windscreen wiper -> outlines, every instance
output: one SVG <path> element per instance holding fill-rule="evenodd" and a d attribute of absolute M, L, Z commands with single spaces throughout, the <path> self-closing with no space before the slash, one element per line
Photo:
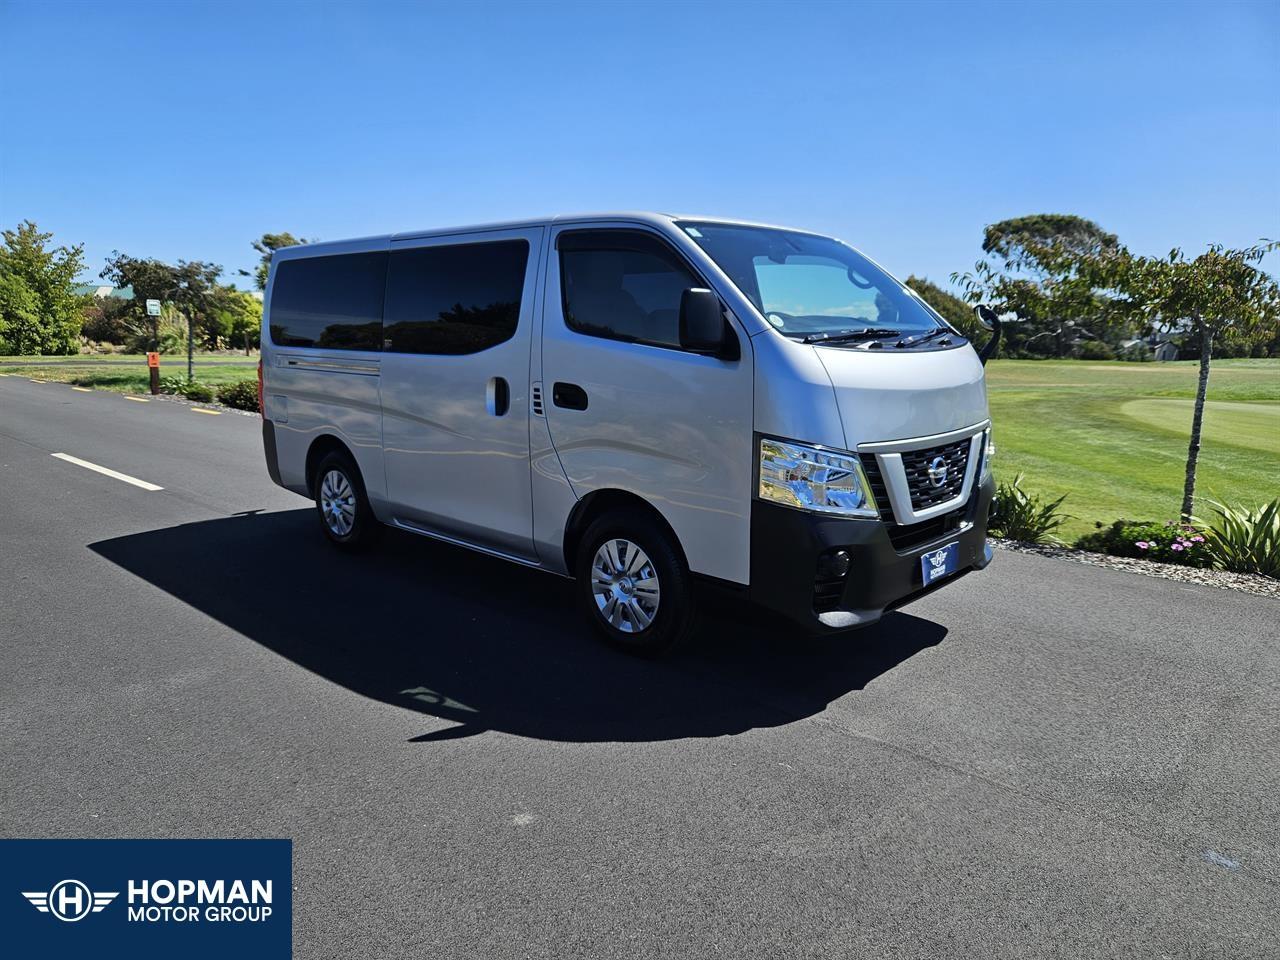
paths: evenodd
<path fill-rule="evenodd" d="M 800 342 L 807 344 L 846 342 L 849 341 L 867 339 L 876 339 L 899 336 L 900 331 L 891 329 L 869 327 L 856 330 L 844 331 L 836 333 L 818 333 L 805 336 Z"/>
<path fill-rule="evenodd" d="M 948 335 L 953 332 L 947 328 L 940 327 L 922 335 L 898 341 L 895 345 L 898 348 L 903 348 L 927 341 L 943 335 Z"/>

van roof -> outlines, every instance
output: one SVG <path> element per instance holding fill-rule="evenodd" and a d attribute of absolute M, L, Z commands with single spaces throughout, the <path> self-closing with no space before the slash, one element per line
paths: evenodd
<path fill-rule="evenodd" d="M 611 212 L 564 214 L 554 216 L 441 227 L 319 242 L 279 248 L 275 253 L 286 259 L 295 256 L 306 256 L 340 246 L 347 251 L 373 248 L 389 241 L 418 239 L 436 236 L 505 230 L 578 222 L 618 221 L 638 223 L 661 227 L 670 225 L 673 221 L 684 220 L 787 229 L 797 229 L 732 218 L 694 215 L 679 215 L 645 211 L 615 211 Z"/>

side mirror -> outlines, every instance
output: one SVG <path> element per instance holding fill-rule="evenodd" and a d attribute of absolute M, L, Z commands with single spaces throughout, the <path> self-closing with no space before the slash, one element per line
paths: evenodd
<path fill-rule="evenodd" d="M 726 325 L 719 299 L 713 291 L 703 288 L 690 288 L 682 292 L 679 316 L 679 334 L 680 344 L 684 349 L 694 352 L 716 355 L 722 354 L 726 339 Z"/>
<path fill-rule="evenodd" d="M 993 332 L 991 337 L 978 354 L 980 361 L 983 365 L 993 356 L 998 348 L 1001 337 L 1001 322 L 999 316 L 994 309 L 985 304 L 978 304 L 973 308 L 980 324 L 987 330 Z"/>

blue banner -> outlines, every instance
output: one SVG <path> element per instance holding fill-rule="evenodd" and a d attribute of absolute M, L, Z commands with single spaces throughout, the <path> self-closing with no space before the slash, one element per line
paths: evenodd
<path fill-rule="evenodd" d="M 292 955 L 292 840 L 0 840 L 0 927 L 6 956 L 51 958 L 219 958 L 284 960 Z"/>

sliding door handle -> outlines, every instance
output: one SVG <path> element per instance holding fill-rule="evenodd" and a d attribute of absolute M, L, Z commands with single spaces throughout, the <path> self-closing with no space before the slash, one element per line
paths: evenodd
<path fill-rule="evenodd" d="M 555 406 L 567 409 L 586 411 L 588 405 L 588 398 L 584 389 L 576 384 L 561 382 L 555 382 L 553 386 L 552 399 Z"/>
<path fill-rule="evenodd" d="M 491 377 L 486 384 L 486 409 L 489 414 L 499 417 L 505 415 L 509 408 L 510 393 L 507 381 L 501 377 Z"/>

